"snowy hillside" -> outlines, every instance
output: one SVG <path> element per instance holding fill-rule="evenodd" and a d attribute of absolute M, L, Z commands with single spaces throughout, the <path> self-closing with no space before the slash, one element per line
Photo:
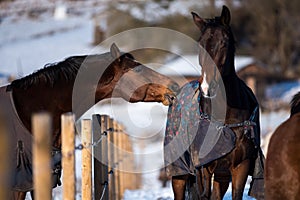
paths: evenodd
<path fill-rule="evenodd" d="M 13 74 L 19 76 L 25 76 L 42 67 L 46 64 L 60 61 L 69 56 L 89 53 L 92 47 L 90 46 L 92 39 L 92 25 L 90 20 L 79 17 L 68 19 L 61 21 L 57 21 L 52 18 L 46 21 L 31 21 L 26 19 L 13 23 L 2 23 L 0 26 L 0 56 L 2 61 L 0 65 L 0 72 Z"/>

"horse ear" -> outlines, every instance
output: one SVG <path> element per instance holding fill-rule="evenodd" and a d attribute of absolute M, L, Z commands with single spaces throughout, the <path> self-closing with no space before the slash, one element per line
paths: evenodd
<path fill-rule="evenodd" d="M 200 31 L 205 23 L 205 20 L 200 17 L 199 15 L 194 12 L 191 12 L 191 13 L 193 17 L 194 22 L 199 29 L 200 27 Z"/>
<path fill-rule="evenodd" d="M 231 17 L 229 9 L 224 4 L 223 6 L 221 15 L 220 19 L 221 17 L 221 21 L 223 25 L 229 26 L 230 24 Z"/>
<path fill-rule="evenodd" d="M 110 52 L 114 60 L 116 60 L 120 61 L 120 59 L 121 53 L 119 49 L 115 43 L 113 43 L 110 48 Z"/>

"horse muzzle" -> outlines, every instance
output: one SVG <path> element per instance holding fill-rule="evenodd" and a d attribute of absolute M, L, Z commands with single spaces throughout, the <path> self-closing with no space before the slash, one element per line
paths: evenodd
<path fill-rule="evenodd" d="M 173 103 L 176 99 L 176 95 L 173 93 L 169 93 L 171 94 L 166 94 L 164 95 L 164 99 L 162 103 L 167 106 L 173 104 Z"/>

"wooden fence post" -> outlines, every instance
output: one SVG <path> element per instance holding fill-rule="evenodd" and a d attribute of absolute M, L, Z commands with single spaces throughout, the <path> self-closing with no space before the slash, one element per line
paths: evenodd
<path fill-rule="evenodd" d="M 107 128 L 111 130 L 108 134 L 108 160 L 110 173 L 109 176 L 109 199 L 116 199 L 115 192 L 116 188 L 115 187 L 115 177 L 114 179 L 115 172 L 115 168 L 114 159 L 115 155 L 114 142 L 114 137 L 113 132 L 114 134 L 113 128 L 114 130 L 113 123 L 113 119 L 111 118 L 110 117 L 107 121 Z"/>
<path fill-rule="evenodd" d="M 100 199 L 101 195 L 100 193 L 101 191 L 101 183 L 102 185 L 101 176 L 100 170 L 101 168 L 101 163 L 99 160 L 101 157 L 101 148 L 99 144 L 97 144 L 97 145 L 93 147 L 94 165 L 94 198 L 95 200 Z M 101 139 L 102 135 L 101 134 L 101 116 L 97 114 L 96 114 L 92 116 L 92 130 L 93 144 L 94 144 Z"/>
<path fill-rule="evenodd" d="M 62 156 L 63 178 L 63 199 L 66 200 L 75 200 L 76 185 L 75 178 L 75 128 L 74 121 L 75 123 L 75 118 L 74 114 L 70 113 L 66 113 L 61 116 L 62 134 Z"/>
<path fill-rule="evenodd" d="M 124 182 L 124 190 L 127 189 L 134 189 L 134 184 L 133 186 L 134 180 L 134 176 L 133 178 L 134 173 L 132 172 L 133 168 L 132 167 L 134 163 L 133 162 L 130 157 L 132 152 L 130 140 L 129 135 L 124 132 L 124 130 L 123 129 L 124 141 L 124 151 L 126 152 L 124 158 L 125 166 L 126 166 L 124 170 L 125 170 L 125 180 L 130 180 Z"/>
<path fill-rule="evenodd" d="M 136 189 L 135 186 L 135 179 L 134 166 L 133 151 L 129 135 L 124 133 L 126 136 L 126 149 L 127 153 L 126 160 L 128 168 L 128 179 L 130 180 L 127 187 L 126 188 L 131 190 Z"/>
<path fill-rule="evenodd" d="M 5 122 L 5 117 L 0 112 L 0 164 L 1 162 L 0 169 L 0 199 L 9 199 L 8 196 L 9 184 L 9 180 L 11 173 L 10 169 L 9 152 L 9 143 L 10 143 L 8 130 L 7 129 L 7 125 Z"/>
<path fill-rule="evenodd" d="M 135 189 L 138 187 L 135 182 L 138 181 L 138 177 L 133 170 L 136 169 L 134 161 L 133 150 L 131 143 L 130 137 L 124 132 L 124 127 L 111 119 L 105 115 L 93 115 L 93 143 L 100 141 L 97 145 L 95 145 L 93 150 L 94 154 L 94 193 L 95 199 L 100 199 L 102 194 L 104 200 L 113 199 L 119 200 L 122 199 L 125 191 L 125 189 Z M 109 131 L 112 127 L 113 131 Z M 109 171 L 112 172 L 112 174 L 109 174 Z"/>
<path fill-rule="evenodd" d="M 115 191 L 114 193 L 115 199 L 119 200 L 120 198 L 120 190 L 119 169 L 119 144 L 118 135 L 119 135 L 117 122 L 115 121 L 113 121 L 113 127 L 114 131 L 113 132 L 114 150 L 114 169 L 114 179 L 113 177 L 115 184 Z"/>
<path fill-rule="evenodd" d="M 108 200 L 109 198 L 108 177 L 108 168 L 107 163 L 108 165 L 107 144 L 107 137 L 104 132 L 107 132 L 107 126 L 106 120 L 107 122 L 108 117 L 107 115 L 103 115 L 101 116 L 97 114 L 93 116 L 93 144 L 101 139 L 101 143 L 100 141 L 99 144 L 94 147 L 94 187 L 95 199 L 100 199 L 102 194 L 104 195 L 102 200 Z"/>
<path fill-rule="evenodd" d="M 125 175 L 124 168 L 125 164 L 124 155 L 124 138 L 123 129 L 121 125 L 118 125 L 119 135 L 119 144 L 120 152 L 119 167 L 120 173 L 119 177 L 120 181 L 120 199 L 122 199 L 124 194 L 125 189 L 124 187 L 125 179 L 124 181 Z"/>
<path fill-rule="evenodd" d="M 34 189 L 34 195 L 37 200 L 52 200 L 52 188 L 51 165 L 51 154 L 50 156 L 51 148 L 51 143 L 52 121 L 50 115 L 47 113 L 38 113 L 33 115 L 32 120 L 33 136 L 34 134 L 33 145 L 33 173 L 34 179 L 33 179 L 35 191 Z"/>
<path fill-rule="evenodd" d="M 128 189 L 128 184 L 131 184 L 129 183 L 131 182 L 126 180 L 130 180 L 129 177 L 129 172 L 127 171 L 128 167 L 128 162 L 127 145 L 127 136 L 124 132 L 124 130 L 122 127 L 122 144 L 124 153 L 123 158 L 123 171 L 124 177 L 123 186 L 124 190 L 123 188 L 123 195 L 126 189 Z"/>
<path fill-rule="evenodd" d="M 92 146 L 91 148 L 92 140 L 91 121 L 92 120 L 84 119 L 81 122 L 81 131 L 82 143 L 84 147 L 82 150 L 82 199 L 87 200 L 91 200 L 92 198 Z"/>

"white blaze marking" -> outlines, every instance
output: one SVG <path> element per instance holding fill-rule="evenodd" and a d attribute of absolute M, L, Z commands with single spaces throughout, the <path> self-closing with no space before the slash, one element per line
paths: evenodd
<path fill-rule="evenodd" d="M 204 72 L 203 76 L 203 80 L 201 84 L 202 92 L 203 90 L 204 95 L 208 95 L 208 88 L 209 86 L 206 80 L 206 75 Z"/>

